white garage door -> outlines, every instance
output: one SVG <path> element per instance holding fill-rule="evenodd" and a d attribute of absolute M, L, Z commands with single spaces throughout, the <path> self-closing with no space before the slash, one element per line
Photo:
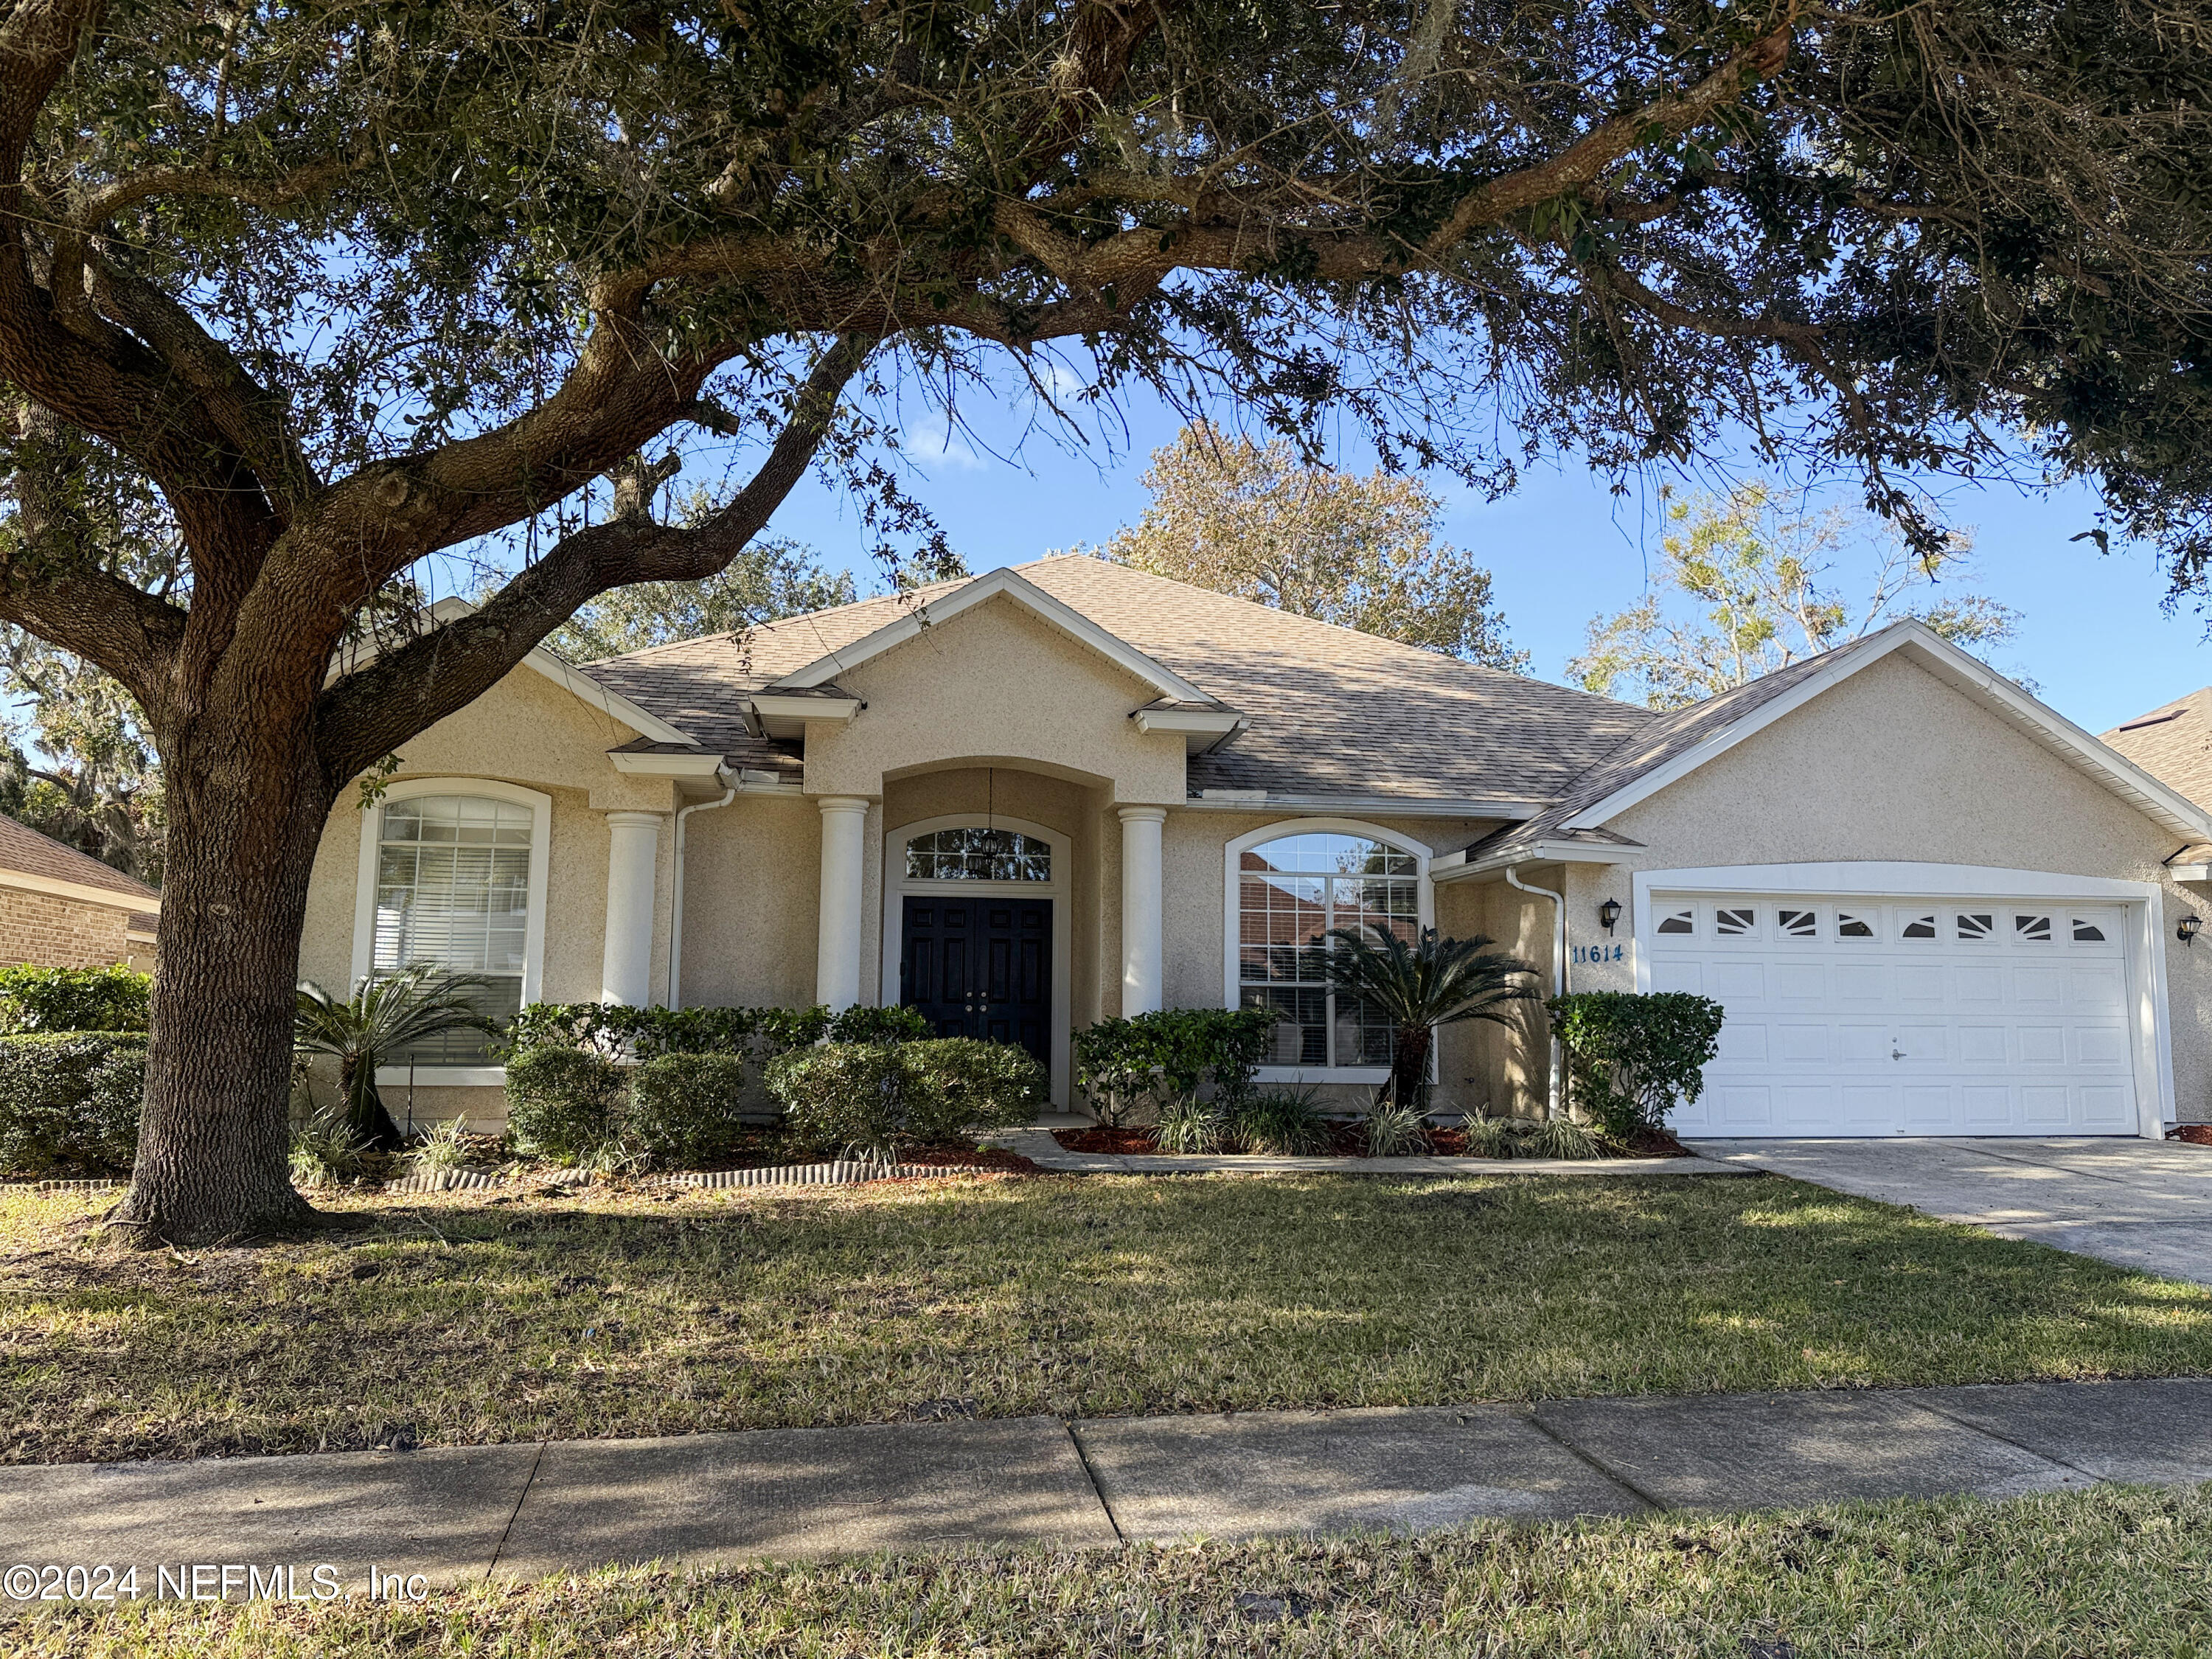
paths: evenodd
<path fill-rule="evenodd" d="M 1728 1016 L 1701 1102 L 1675 1114 L 1678 1133 L 1717 1135 L 1804 1135 L 2135 1133 L 2137 1129 L 2122 909 L 2096 903 L 1653 894 L 1650 988 L 1695 992 L 1721 1001 Z"/>

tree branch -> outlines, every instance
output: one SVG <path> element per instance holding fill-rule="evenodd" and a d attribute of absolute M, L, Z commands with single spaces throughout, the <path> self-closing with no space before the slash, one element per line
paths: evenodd
<path fill-rule="evenodd" d="M 742 490 L 704 523 L 689 530 L 656 525 L 641 514 L 616 518 L 567 536 L 476 611 L 386 653 L 331 684 L 317 712 L 318 750 L 332 790 L 406 738 L 483 694 L 581 605 L 610 588 L 645 581 L 701 580 L 724 568 L 763 527 L 807 470 L 834 416 L 840 393 L 878 343 L 873 336 L 848 334 L 830 346 L 793 398 L 790 416 L 763 464 Z"/>

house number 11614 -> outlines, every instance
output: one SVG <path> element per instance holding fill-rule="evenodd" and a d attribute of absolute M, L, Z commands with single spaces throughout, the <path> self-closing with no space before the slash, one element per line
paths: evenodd
<path fill-rule="evenodd" d="M 1624 960 L 1625 945 L 1615 943 L 1604 945 L 1573 946 L 1571 951 L 1571 960 L 1576 964 L 1614 962 Z"/>

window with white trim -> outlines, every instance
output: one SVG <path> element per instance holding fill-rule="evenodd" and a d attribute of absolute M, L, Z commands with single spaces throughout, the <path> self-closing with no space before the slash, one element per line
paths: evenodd
<path fill-rule="evenodd" d="M 504 1022 L 521 1006 L 528 926 L 534 815 L 529 806 L 508 800 L 455 793 L 415 795 L 387 802 L 381 811 L 375 873 L 374 972 L 384 975 L 419 963 L 484 981 L 474 999 L 487 1016 Z M 466 1066 L 487 1063 L 489 1036 L 462 1030 L 431 1039 L 388 1056 L 387 1064 Z"/>
<path fill-rule="evenodd" d="M 1336 927 L 1417 942 L 1420 930 L 1419 862 L 1414 854 L 1377 839 L 1344 833 L 1311 831 L 1285 836 L 1247 849 L 1238 857 L 1238 975 L 1241 1006 L 1274 1008 L 1281 1019 L 1269 1064 L 1324 1068 L 1388 1065 L 1390 1058 L 1389 1026 L 1356 1000 L 1337 997 L 1324 973 L 1327 951 L 1340 946 L 1327 935 Z"/>

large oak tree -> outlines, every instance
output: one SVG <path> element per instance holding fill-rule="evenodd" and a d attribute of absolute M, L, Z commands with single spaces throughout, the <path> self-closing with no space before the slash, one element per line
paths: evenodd
<path fill-rule="evenodd" d="M 543 0 L 16 0 L 0 7 L 0 356 L 14 522 L 0 552 L 0 618 L 112 673 L 140 704 L 167 784 L 167 886 L 142 1156 L 116 1220 L 152 1237 L 204 1240 L 297 1220 L 305 1208 L 285 1179 L 283 1103 L 295 957 L 316 840 L 352 777 L 495 683 L 576 608 L 621 584 L 702 579 L 731 561 L 811 465 L 845 473 L 896 518 L 867 419 L 882 397 L 1022 384 L 1079 413 L 1148 384 L 1193 414 L 1227 399 L 1286 434 L 1357 420 L 1390 462 L 1444 465 L 1499 489 L 1530 456 L 1566 448 L 1610 468 L 1680 458 L 1738 428 L 1779 461 L 1856 468 L 1871 501 L 1926 537 L 1893 469 L 2034 466 L 2097 477 L 2122 530 L 2158 540 L 2186 584 L 2207 561 L 2205 212 L 2212 191 L 2208 1 L 1574 0 L 713 0 L 705 3 Z M 155 493 L 181 550 L 181 580 L 149 587 L 100 536 L 87 482 L 122 471 Z M 431 631 L 408 624 L 426 562 L 489 539 L 523 563 L 476 614 Z M 735 469 L 726 503 L 700 523 L 659 525 L 646 511 L 662 447 L 713 449 Z M 618 509 L 586 522 L 572 504 L 611 471 Z"/>

